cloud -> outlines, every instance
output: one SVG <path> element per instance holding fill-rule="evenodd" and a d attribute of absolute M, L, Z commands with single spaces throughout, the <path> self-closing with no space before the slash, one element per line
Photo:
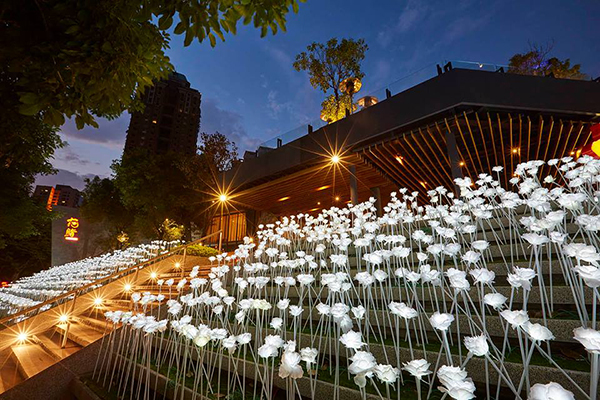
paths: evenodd
<path fill-rule="evenodd" d="M 262 141 L 259 139 L 250 137 L 245 129 L 243 125 L 243 117 L 238 113 L 221 108 L 216 100 L 207 97 L 203 97 L 201 105 L 201 132 L 212 133 L 217 131 L 223 134 L 236 144 L 241 153 L 245 150 L 254 150 Z"/>
<path fill-rule="evenodd" d="M 385 49 L 393 40 L 397 36 L 411 31 L 417 24 L 420 20 L 424 18 L 428 11 L 429 6 L 419 2 L 413 1 L 409 1 L 395 23 L 391 26 L 386 27 L 378 33 L 377 38 L 378 43 Z"/>
<path fill-rule="evenodd" d="M 56 186 L 57 184 L 66 185 L 70 186 L 77 189 L 82 190 L 85 188 L 85 183 L 84 179 L 88 178 L 91 179 L 97 175 L 91 174 L 80 175 L 76 173 L 66 170 L 62 169 L 58 169 L 58 173 L 51 175 L 40 175 L 36 176 L 35 185 Z"/>
<path fill-rule="evenodd" d="M 102 145 L 111 148 L 118 149 L 122 149 L 125 142 L 126 132 L 129 125 L 130 117 L 129 113 L 125 113 L 113 120 L 109 120 L 104 118 L 96 118 L 100 128 L 87 126 L 81 130 L 77 129 L 74 120 L 67 120 L 65 124 L 61 127 L 61 133 L 65 139 L 74 138 L 89 143 Z"/>
<path fill-rule="evenodd" d="M 92 162 L 88 160 L 81 158 L 81 156 L 72 150 L 71 146 L 67 144 L 68 145 L 58 150 L 55 155 L 56 159 L 75 166 L 82 166 L 97 165 L 101 164 L 98 162 Z"/>

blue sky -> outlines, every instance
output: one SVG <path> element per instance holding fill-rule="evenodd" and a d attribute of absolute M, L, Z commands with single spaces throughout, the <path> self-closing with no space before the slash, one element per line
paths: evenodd
<path fill-rule="evenodd" d="M 528 42 L 543 44 L 554 41 L 553 56 L 571 59 L 572 63 L 581 63 L 584 72 L 593 77 L 600 76 L 600 41 L 598 37 L 599 1 L 478 1 L 474 0 L 440 1 L 399 1 L 309 0 L 300 6 L 299 14 L 288 14 L 287 32 L 261 38 L 258 31 L 250 27 L 239 28 L 237 36 L 228 36 L 213 49 L 208 43 L 196 43 L 184 48 L 182 38 L 174 36 L 168 54 L 177 70 L 186 75 L 192 86 L 202 93 L 202 117 L 200 130 L 211 133 L 218 130 L 233 139 L 241 150 L 253 149 L 261 142 L 318 119 L 323 93 L 311 87 L 305 73 L 295 71 L 292 66 L 295 56 L 313 41 L 325 42 L 332 37 L 364 38 L 369 46 L 363 66 L 365 74 L 361 94 L 371 93 L 428 65 L 446 60 L 464 60 L 506 65 L 511 55 L 528 50 Z M 89 128 L 79 131 L 70 122 L 61 128 L 61 136 L 70 144 L 57 152 L 52 164 L 60 170 L 57 175 L 38 178 L 38 183 L 49 184 L 61 183 L 83 188 L 83 177 L 110 175 L 110 163 L 121 156 L 130 115 L 126 113 L 115 121 L 100 120 L 100 129 Z"/>

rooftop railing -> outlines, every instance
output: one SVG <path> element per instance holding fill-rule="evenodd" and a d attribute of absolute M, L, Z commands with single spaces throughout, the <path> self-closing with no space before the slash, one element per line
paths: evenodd
<path fill-rule="evenodd" d="M 360 98 L 368 96 L 376 98 L 378 102 L 384 101 L 392 96 L 402 92 L 454 68 L 477 70 L 493 72 L 508 72 L 508 65 L 456 60 L 445 60 L 438 63 L 431 63 L 400 78 L 379 89 L 368 92 L 360 92 L 354 95 L 355 102 Z M 320 119 L 316 119 L 301 126 L 261 143 L 258 147 L 256 154 L 259 158 L 262 153 L 282 146 L 325 126 L 328 123 Z M 359 112 L 363 109 L 359 107 L 354 113 Z"/>

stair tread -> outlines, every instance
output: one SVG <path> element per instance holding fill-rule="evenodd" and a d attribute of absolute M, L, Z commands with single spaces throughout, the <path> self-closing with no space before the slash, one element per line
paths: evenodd
<path fill-rule="evenodd" d="M 68 339 L 65 348 L 61 348 L 62 335 L 58 335 L 55 331 L 55 334 L 46 333 L 38 336 L 38 338 L 42 345 L 56 357 L 59 359 L 65 358 L 78 351 L 82 347 L 69 340 Z"/>
<path fill-rule="evenodd" d="M 38 344 L 30 343 L 24 343 L 12 347 L 13 354 L 18 364 L 19 369 L 26 379 L 36 374 L 54 364 L 57 361 L 40 346 Z"/>
<path fill-rule="evenodd" d="M 92 343 L 101 338 L 103 334 L 97 330 L 89 326 L 79 323 L 71 323 L 68 332 L 68 338 L 78 344 L 82 346 L 86 346 Z M 59 331 L 63 332 L 66 328 L 66 324 L 58 324 L 57 327 Z"/>

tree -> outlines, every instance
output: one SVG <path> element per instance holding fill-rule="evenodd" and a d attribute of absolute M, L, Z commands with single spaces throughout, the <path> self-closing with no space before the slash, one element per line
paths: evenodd
<path fill-rule="evenodd" d="M 2 276 L 7 280 L 12 280 L 26 272 L 34 272 L 50 265 L 50 239 L 51 221 L 55 214 L 46 210 L 45 206 L 31 198 L 32 187 L 36 174 L 51 174 L 55 171 L 48 160 L 54 153 L 54 149 L 64 146 L 54 128 L 45 124 L 39 116 L 31 117 L 3 111 L 0 115 L 0 182 L 0 241 L 0 261 Z M 16 96 L 5 76 L 0 73 L 0 104 L 16 100 Z"/>
<path fill-rule="evenodd" d="M 555 57 L 548 57 L 553 48 L 553 42 L 543 46 L 534 44 L 530 44 L 529 52 L 523 53 L 519 53 L 512 56 L 509 61 L 509 72 L 525 75 L 546 76 L 551 75 L 557 78 L 580 79 L 585 79 L 586 75 L 581 72 L 581 64 L 576 64 L 571 66 L 570 59 L 561 60 Z"/>
<path fill-rule="evenodd" d="M 41 117 L 27 117 L 17 113 L 3 112 L 0 115 L 0 130 L 2 137 L 0 144 L 0 204 L 0 250 L 6 245 L 8 239 L 25 240 L 45 233 L 40 228 L 40 221 L 50 217 L 44 205 L 40 204 L 30 197 L 35 176 L 39 174 L 50 174 L 56 172 L 48 160 L 54 153 L 55 149 L 62 147 L 63 143 L 54 128 L 44 123 Z M 4 78 L 0 73 L 0 98 L 4 102 L 15 96 L 10 89 L 10 85 L 5 85 Z"/>
<path fill-rule="evenodd" d="M 119 160 L 115 160 L 111 167 L 114 173 L 114 183 L 120 193 L 123 204 L 134 216 L 133 228 L 138 239 L 163 239 L 166 232 L 164 223 L 167 219 L 189 227 L 200 197 L 189 187 L 186 175 L 180 165 L 188 163 L 193 156 L 187 157 L 170 152 L 163 154 L 150 154 L 143 149 L 126 154 Z"/>
<path fill-rule="evenodd" d="M 286 16 L 290 9 L 298 12 L 298 0 L 208 0 L 193 2 L 178 0 L 171 1 L 159 0 L 142 1 L 138 0 L 106 1 L 80 0 L 63 0 L 58 1 L 7 1 L 0 4 L 0 49 L 0 73 L 9 76 L 19 95 L 18 109 L 25 115 L 42 114 L 45 122 L 58 127 L 67 118 L 74 117 L 79 129 L 86 125 L 97 125 L 94 116 L 114 118 L 126 110 L 138 110 L 141 106 L 138 95 L 155 81 L 166 77 L 173 67 L 164 52 L 169 46 L 171 28 L 174 35 L 184 35 L 184 45 L 189 46 L 195 38 L 200 42 L 207 40 L 215 47 L 217 38 L 224 40 L 226 33 L 236 34 L 239 21 L 246 25 L 252 23 L 264 37 L 270 29 L 274 34 L 280 29 L 285 30 Z"/>
<path fill-rule="evenodd" d="M 357 108 L 356 104 L 352 102 L 352 98 L 347 94 L 343 93 L 337 102 L 333 95 L 328 96 L 322 103 L 321 119 L 329 123 L 334 122 L 345 117 L 346 113 L 346 110 L 350 110 L 350 112 L 354 112 Z"/>
<path fill-rule="evenodd" d="M 93 229 L 88 229 L 89 234 L 94 233 L 91 245 L 103 252 L 123 247 L 123 243 L 120 239 L 127 237 L 133 234 L 133 224 L 134 220 L 132 211 L 127 209 L 123 203 L 119 189 L 117 188 L 113 179 L 107 178 L 101 179 L 97 176 L 92 179 L 86 179 L 86 186 L 82 193 L 83 199 L 83 203 L 81 207 L 81 213 L 87 223 L 91 225 Z M 93 249 L 88 249 L 89 253 L 94 253 Z"/>
<path fill-rule="evenodd" d="M 364 74 L 361 70 L 361 63 L 365 56 L 368 47 L 363 39 L 343 39 L 339 42 L 337 38 L 332 38 L 325 44 L 314 42 L 307 46 L 307 51 L 297 55 L 293 66 L 298 71 L 308 71 L 311 85 L 316 89 L 320 89 L 324 93 L 332 92 L 332 99 L 324 100 L 329 109 L 328 114 L 334 116 L 340 115 L 340 111 L 345 112 L 342 102 L 346 100 L 340 90 L 340 84 L 347 78 L 363 79 Z"/>
<path fill-rule="evenodd" d="M 218 132 L 212 134 L 202 133 L 200 135 L 200 143 L 198 150 L 207 166 L 210 169 L 214 168 L 214 172 L 219 173 L 230 169 L 239 161 L 238 156 L 238 150 L 236 144 L 228 139 L 226 136 Z"/>

